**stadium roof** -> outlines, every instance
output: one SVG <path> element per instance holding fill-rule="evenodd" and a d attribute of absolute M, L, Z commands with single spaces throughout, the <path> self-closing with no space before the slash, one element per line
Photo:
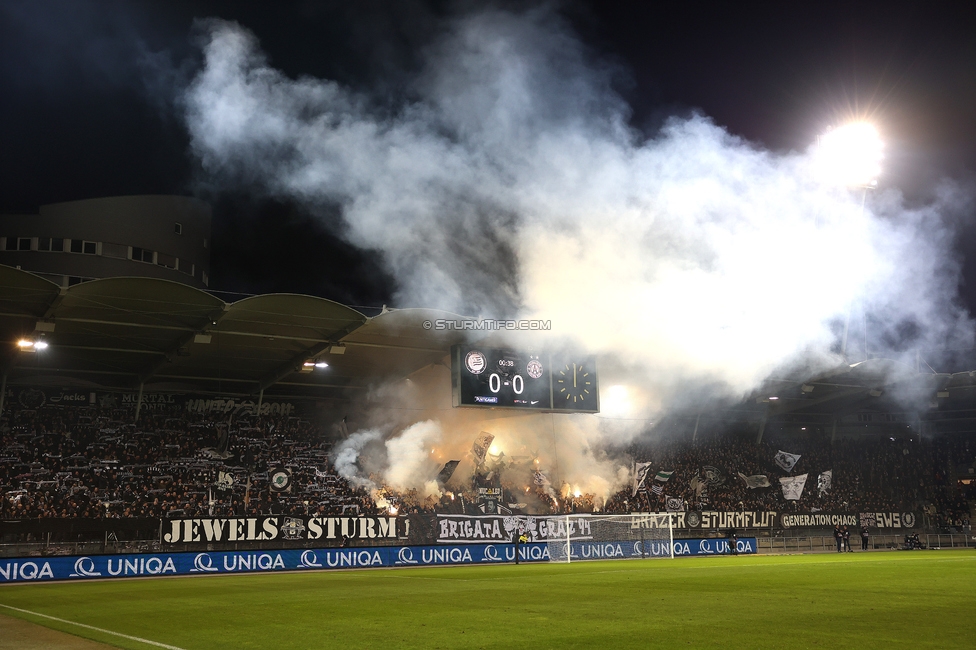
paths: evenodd
<path fill-rule="evenodd" d="M 2 363 L 9 377 L 33 382 L 131 388 L 142 383 L 156 390 L 201 390 L 252 395 L 276 385 L 295 393 L 364 388 L 374 380 L 407 375 L 426 365 L 440 361 L 460 338 L 458 331 L 431 332 L 422 328 L 423 321 L 458 316 L 429 310 L 411 309 L 388 311 L 371 318 L 354 309 L 326 299 L 296 294 L 255 295 L 229 304 L 207 292 L 167 280 L 123 277 L 94 280 L 64 288 L 23 270 L 0 266 L 0 333 L 10 344 Z M 50 346 L 42 352 L 20 352 L 14 343 L 19 339 L 44 340 Z M 305 362 L 327 362 L 328 368 L 307 367 Z"/>

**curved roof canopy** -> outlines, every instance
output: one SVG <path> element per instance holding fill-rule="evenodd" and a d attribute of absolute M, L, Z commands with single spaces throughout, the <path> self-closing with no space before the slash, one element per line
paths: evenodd
<path fill-rule="evenodd" d="M 440 361 L 461 337 L 458 332 L 428 332 L 422 321 L 455 316 L 428 310 L 388 310 L 373 319 L 337 302 L 305 295 L 289 294 L 259 295 L 228 303 L 208 293 L 179 283 L 151 278 L 106 278 L 63 288 L 27 272 L 0 265 L 0 332 L 7 343 L 2 363 L 9 376 L 48 382 L 81 383 L 103 386 L 130 387 L 143 383 L 158 389 L 209 390 L 251 394 L 283 383 L 291 390 L 364 388 L 371 380 L 407 375 L 426 365 Z M 46 341 L 49 346 L 41 352 L 22 352 L 15 343 L 21 339 Z"/>

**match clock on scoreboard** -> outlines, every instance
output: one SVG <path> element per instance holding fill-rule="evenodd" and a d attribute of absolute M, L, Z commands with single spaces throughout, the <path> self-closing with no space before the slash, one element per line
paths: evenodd
<path fill-rule="evenodd" d="M 592 356 L 552 355 L 545 353 L 473 346 L 455 346 L 452 350 L 452 389 L 455 406 L 467 406 L 569 412 L 599 412 L 598 386 L 595 361 Z"/>

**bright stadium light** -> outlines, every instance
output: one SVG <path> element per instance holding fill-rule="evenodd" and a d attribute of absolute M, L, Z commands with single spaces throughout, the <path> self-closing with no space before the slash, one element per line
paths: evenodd
<path fill-rule="evenodd" d="M 16 345 L 21 351 L 32 352 L 45 349 L 48 347 L 48 343 L 42 340 L 22 339 L 18 340 Z"/>
<path fill-rule="evenodd" d="M 816 155 L 819 171 L 825 180 L 837 185 L 852 187 L 874 187 L 881 172 L 881 162 L 883 158 L 883 144 L 877 130 L 872 124 L 865 122 L 854 122 L 828 131 L 818 138 Z"/>
<path fill-rule="evenodd" d="M 34 343 L 34 349 L 37 350 L 43 350 L 47 348 L 49 344 L 43 341 L 37 341 L 35 342 Z"/>

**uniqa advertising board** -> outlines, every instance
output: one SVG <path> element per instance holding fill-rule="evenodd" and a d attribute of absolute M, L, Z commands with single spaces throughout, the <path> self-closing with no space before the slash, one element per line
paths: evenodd
<path fill-rule="evenodd" d="M 392 567 L 461 564 L 481 564 L 511 562 L 515 561 L 515 546 L 510 544 L 484 544 L 307 549 L 272 551 L 252 551 L 73 556 L 42 558 L 10 558 L 0 560 L 0 583 L 173 575 L 196 575 L 297 570 L 343 569 L 365 567 Z M 572 542 L 572 560 L 656 557 L 670 557 L 668 541 L 622 541 L 618 542 Z M 677 539 L 672 544 L 675 556 L 691 556 L 730 554 L 729 542 L 724 539 Z M 550 561 L 549 545 L 540 543 L 528 543 L 519 546 L 520 561 L 528 562 Z M 754 554 L 757 547 L 756 538 L 739 538 L 736 545 L 740 554 Z"/>

